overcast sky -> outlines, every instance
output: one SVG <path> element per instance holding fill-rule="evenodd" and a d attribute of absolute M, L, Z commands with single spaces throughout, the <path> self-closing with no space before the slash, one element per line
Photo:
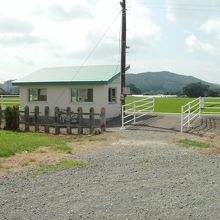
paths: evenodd
<path fill-rule="evenodd" d="M 103 64 L 120 64 L 120 38 L 121 20 L 119 0 L 13 0 L 0 0 L 0 82 L 10 79 L 18 79 L 34 71 L 44 67 Z M 210 82 L 220 83 L 220 0 L 127 0 L 127 18 L 128 22 L 127 27 L 128 46 L 130 46 L 127 56 L 127 61 L 131 66 L 130 72 L 135 73 L 149 71 L 157 71 L 166 70 L 181 74 L 194 76 Z"/>

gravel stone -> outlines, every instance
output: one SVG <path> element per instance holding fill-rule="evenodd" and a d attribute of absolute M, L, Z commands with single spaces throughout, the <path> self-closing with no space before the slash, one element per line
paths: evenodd
<path fill-rule="evenodd" d="M 162 219 L 206 219 L 213 220 L 220 219 L 220 156 L 213 154 L 205 154 L 191 148 L 185 148 L 177 146 L 173 143 L 173 139 L 181 134 L 177 132 L 170 132 L 135 130 L 117 130 L 120 134 L 120 138 L 111 143 L 104 144 L 102 148 L 97 148 L 76 158 L 81 159 L 89 160 L 87 167 L 52 172 L 34 177 L 24 178 L 25 173 L 20 172 L 12 175 L 0 178 L 0 219 L 15 220 L 37 220 L 54 219 L 52 220 L 79 219 L 126 219 L 130 220 L 137 219 L 149 220 Z"/>

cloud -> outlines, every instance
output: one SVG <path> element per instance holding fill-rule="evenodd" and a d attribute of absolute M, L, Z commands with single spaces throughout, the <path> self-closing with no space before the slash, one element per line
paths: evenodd
<path fill-rule="evenodd" d="M 45 39 L 41 38 L 40 37 L 29 34 L 0 34 L 0 45 L 4 46 L 5 47 L 17 46 L 24 45 L 31 45 L 39 43 L 45 42 Z"/>
<path fill-rule="evenodd" d="M 121 35 L 120 30 L 121 14 L 103 39 L 101 39 L 106 30 L 112 22 L 117 13 L 120 9 L 119 3 L 115 1 L 116 4 L 102 0 L 99 0 L 94 7 L 95 11 L 91 11 L 93 20 L 84 20 L 70 21 L 66 23 L 56 24 L 56 27 L 51 26 L 50 30 L 52 31 L 54 40 L 56 39 L 56 42 L 60 42 L 60 48 L 53 51 L 54 56 L 57 58 L 78 59 L 81 57 L 81 60 L 85 59 L 97 43 L 100 41 L 100 43 L 90 58 L 88 62 L 98 62 L 111 63 L 118 62 L 118 58 L 120 53 L 120 49 L 119 47 Z M 127 44 L 131 47 L 132 53 L 142 52 L 149 46 L 160 40 L 161 34 L 160 27 L 152 22 L 150 18 L 150 13 L 148 8 L 137 0 L 133 0 L 130 4 L 132 8 L 127 11 L 128 24 L 127 25 Z M 64 32 L 63 28 L 67 29 L 70 25 L 75 28 L 68 30 L 68 35 L 64 36 L 60 36 Z M 109 8 L 104 14 L 104 8 Z M 61 42 L 65 37 L 67 39 Z"/>
<path fill-rule="evenodd" d="M 203 20 L 204 20 L 210 17 L 210 13 L 212 17 L 219 14 L 219 10 L 220 4 L 219 0 L 209 0 L 208 2 L 204 2 L 199 0 L 193 0 L 195 1 L 189 0 L 166 0 L 166 7 L 165 5 L 166 11 L 166 15 L 169 21 L 174 22 L 181 20 L 183 21 L 187 21 L 191 23 L 195 23 L 202 19 Z"/>
<path fill-rule="evenodd" d="M 195 35 L 191 35 L 186 38 L 185 43 L 189 51 L 189 52 L 193 53 L 198 52 L 202 52 L 210 54 L 212 54 L 216 52 L 216 47 L 211 44 L 200 41 Z"/>
<path fill-rule="evenodd" d="M 121 8 L 118 0 L 113 0 L 109 1 L 103 0 L 82 0 L 78 1 L 64 0 L 54 0 L 36 1 L 22 0 L 18 1 L 10 0 L 5 1 L 0 0 L 1 4 L 0 13 L 2 17 L 0 17 L 0 57 L 2 61 L 0 64 L 0 70 L 6 72 L 23 73 L 27 73 L 35 68 L 40 68 L 44 66 L 63 65 L 80 65 L 91 52 L 95 45 L 99 42 L 101 42 L 91 55 L 86 64 L 118 63 L 120 56 L 120 50 Z M 161 33 L 160 26 L 153 21 L 151 12 L 142 0 L 127 0 L 128 7 L 127 14 L 128 23 L 127 28 L 128 47 L 130 45 L 133 57 L 138 53 L 144 54 L 149 45 L 157 44 L 161 37 Z M 102 37 L 111 23 L 112 25 L 102 40 Z M 117 19 L 112 23 L 117 15 Z M 10 6 L 14 4 L 13 8 Z"/>
<path fill-rule="evenodd" d="M 21 54 L 19 55 L 15 55 L 15 59 L 17 59 L 18 60 L 20 64 L 28 65 L 32 65 L 30 66 L 34 65 L 34 63 L 32 59 L 30 59 L 30 57 L 25 56 L 27 55 Z"/>
<path fill-rule="evenodd" d="M 78 3 L 74 5 L 69 8 L 65 9 L 65 8 L 63 5 L 59 4 L 55 4 L 48 6 L 47 10 L 44 13 L 48 15 L 52 20 L 59 21 L 63 21 L 75 19 L 88 19 L 92 17 L 92 15 L 89 7 L 85 3 L 84 5 L 82 1 L 80 5 L 79 1 Z"/>
<path fill-rule="evenodd" d="M 201 27 L 201 30 L 209 34 L 214 34 L 218 41 L 220 41 L 220 18 L 210 18 L 212 19 L 208 19 Z"/>
<path fill-rule="evenodd" d="M 8 17 L 1 17 L 0 20 L 0 32 L 3 33 L 31 33 L 33 30 L 33 26 L 27 21 L 23 21 L 15 19 Z"/>
<path fill-rule="evenodd" d="M 151 13 L 150 9 L 139 1 L 133 1 L 131 4 L 131 8 L 129 12 L 128 10 L 128 43 L 131 48 L 131 49 L 134 53 L 136 49 L 137 50 L 143 49 L 150 45 L 157 43 L 161 38 L 161 30 L 160 26 L 153 22 L 153 19 L 151 19 Z"/>

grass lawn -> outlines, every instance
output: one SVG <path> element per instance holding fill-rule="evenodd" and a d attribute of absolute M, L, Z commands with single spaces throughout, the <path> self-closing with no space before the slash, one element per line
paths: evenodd
<path fill-rule="evenodd" d="M 50 135 L 45 135 L 41 134 L 16 132 L 5 131 L 1 130 L 0 133 L 0 157 L 8 157 L 24 151 L 30 152 L 42 146 L 53 146 L 60 147 L 57 149 L 62 149 L 62 147 L 66 146 L 67 141 L 63 138 L 57 137 Z"/>
<path fill-rule="evenodd" d="M 181 111 L 181 106 L 186 104 L 191 101 L 195 99 L 193 98 L 155 98 L 155 112 L 173 113 L 180 113 Z M 129 103 L 134 101 L 143 99 L 144 98 L 134 97 L 127 97 L 126 99 L 126 103 Z"/>
<path fill-rule="evenodd" d="M 2 130 L 0 130 L 0 157 L 9 157 L 15 155 L 16 153 L 27 152 L 31 152 L 38 149 L 40 147 L 46 146 L 49 149 L 54 152 L 62 153 L 67 154 L 71 154 L 72 150 L 69 144 L 74 144 L 72 143 L 81 144 L 88 144 L 89 142 L 106 141 L 106 138 L 101 136 L 72 136 L 64 137 L 44 134 L 34 133 L 14 132 Z"/>

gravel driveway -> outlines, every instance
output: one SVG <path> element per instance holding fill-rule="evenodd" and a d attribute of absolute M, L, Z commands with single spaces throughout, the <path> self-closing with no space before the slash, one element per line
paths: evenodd
<path fill-rule="evenodd" d="M 125 130 L 120 132 L 120 137 L 102 147 L 97 148 L 83 155 L 76 157 L 88 161 L 88 165 L 82 168 L 59 171 L 40 175 L 34 178 L 22 179 L 23 173 L 19 173 L 6 177 L 0 178 L 0 219 L 16 220 L 32 219 L 36 220 L 47 219 L 55 220 L 78 219 L 129 219 L 133 220 L 138 219 L 170 219 L 202 219 L 215 220 L 220 219 L 220 155 L 208 154 L 201 153 L 194 149 L 177 146 L 171 141 L 180 134 L 175 132 L 157 132 L 138 130 Z"/>

